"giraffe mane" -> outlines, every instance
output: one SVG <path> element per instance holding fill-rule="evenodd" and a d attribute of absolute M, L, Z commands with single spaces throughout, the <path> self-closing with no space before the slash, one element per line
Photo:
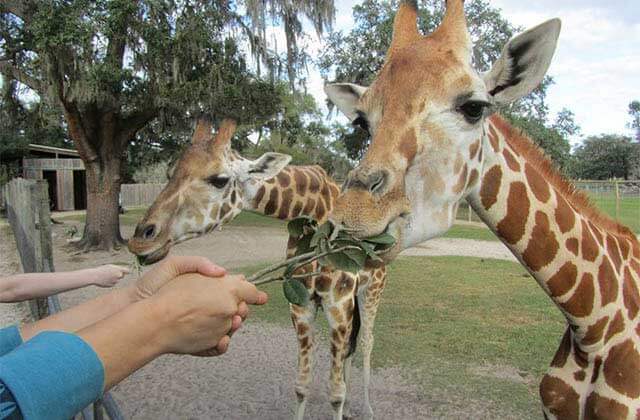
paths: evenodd
<path fill-rule="evenodd" d="M 556 166 L 539 146 L 522 130 L 511 125 L 500 114 L 494 114 L 489 120 L 504 134 L 505 140 L 513 149 L 525 158 L 527 162 L 541 174 L 557 192 L 563 196 L 571 206 L 595 224 L 607 231 L 616 235 L 631 238 L 633 243 L 637 241 L 635 234 L 627 227 L 615 221 L 596 207 L 586 193 L 578 189 L 575 185 L 559 172 Z"/>

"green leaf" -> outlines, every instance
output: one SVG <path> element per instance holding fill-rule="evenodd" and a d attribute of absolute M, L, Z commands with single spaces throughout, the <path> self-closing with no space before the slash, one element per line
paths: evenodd
<path fill-rule="evenodd" d="M 327 259 L 332 266 L 338 270 L 345 271 L 353 273 L 357 273 L 364 265 L 360 265 L 345 253 L 341 252 L 327 256 Z"/>
<path fill-rule="evenodd" d="M 312 239 L 312 235 L 308 234 L 310 235 L 305 235 L 300 238 L 297 242 L 296 245 L 296 249 L 295 256 L 298 256 L 309 252 L 313 249 L 310 245 L 311 239 Z"/>
<path fill-rule="evenodd" d="M 354 261 L 359 267 L 361 270 L 364 266 L 366 261 L 367 256 L 366 252 L 360 249 L 349 249 L 344 251 L 345 256 L 346 255 Z"/>
<path fill-rule="evenodd" d="M 303 283 L 300 281 L 289 278 L 283 282 L 283 290 L 285 298 L 292 304 L 300 306 L 306 306 L 309 300 L 309 295 L 307 290 Z"/>
<path fill-rule="evenodd" d="M 302 235 L 304 231 L 304 227 L 306 223 L 306 220 L 301 218 L 297 218 L 292 220 L 287 224 L 287 228 L 290 236 L 295 237 L 293 238 L 298 238 Z"/>
<path fill-rule="evenodd" d="M 364 237 L 364 241 L 371 243 L 383 245 L 394 245 L 396 241 L 394 237 L 391 235 L 387 233 L 383 233 L 381 234 L 376 236 L 365 238 Z"/>

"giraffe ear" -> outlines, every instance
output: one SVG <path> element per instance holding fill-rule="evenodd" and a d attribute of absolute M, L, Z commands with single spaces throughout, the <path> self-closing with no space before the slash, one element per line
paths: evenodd
<path fill-rule="evenodd" d="M 541 83 L 550 65 L 557 44 L 562 22 L 558 19 L 552 19 L 513 38 L 506 44 L 500 57 L 489 72 L 484 75 L 484 80 L 490 95 L 494 97 L 495 103 L 510 103 L 528 94 Z"/>
<path fill-rule="evenodd" d="M 249 163 L 248 174 L 250 178 L 264 180 L 273 178 L 287 166 L 291 160 L 291 156 L 284 154 L 268 152 L 259 158 Z"/>
<path fill-rule="evenodd" d="M 357 106 L 363 94 L 366 92 L 367 88 L 355 84 L 345 83 L 337 83 L 335 84 L 325 84 L 324 89 L 330 101 L 334 103 L 343 114 L 353 122 L 358 117 L 357 110 Z"/>

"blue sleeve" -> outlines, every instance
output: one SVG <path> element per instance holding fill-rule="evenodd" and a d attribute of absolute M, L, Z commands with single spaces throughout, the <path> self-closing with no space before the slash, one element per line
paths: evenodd
<path fill-rule="evenodd" d="M 22 339 L 17 326 L 11 326 L 6 328 L 0 329 L 0 356 L 1 356 L 11 351 L 17 347 L 22 344 Z"/>
<path fill-rule="evenodd" d="M 55 419 L 69 419 L 103 394 L 104 368 L 97 355 L 89 345 L 76 335 L 62 332 L 42 332 L 0 358 L 0 383 L 3 383 L 13 396 L 25 420 Z"/>

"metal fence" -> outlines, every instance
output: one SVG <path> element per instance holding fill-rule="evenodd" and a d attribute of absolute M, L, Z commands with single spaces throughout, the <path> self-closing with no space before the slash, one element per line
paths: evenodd
<path fill-rule="evenodd" d="M 630 181 L 617 180 L 607 181 L 599 181 L 577 180 L 572 182 L 577 188 L 584 191 L 591 199 L 595 206 L 615 220 L 630 228 L 635 232 L 640 232 L 640 180 Z M 458 220 L 473 221 L 481 221 L 473 211 L 469 211 L 467 204 L 463 203 L 460 208 L 457 216 Z"/>
<path fill-rule="evenodd" d="M 8 219 L 14 234 L 24 272 L 54 272 L 52 239 L 51 232 L 51 217 L 49 209 L 48 187 L 46 181 L 40 181 L 20 179 L 14 179 L 3 187 L 3 193 L 6 199 L 6 208 Z M 103 419 L 103 409 L 111 420 L 119 420 L 123 419 L 117 404 L 107 391 L 102 398 L 94 403 L 92 407 L 85 408 L 80 415 L 86 420 Z M 61 310 L 58 299 L 55 295 L 45 299 L 39 299 L 28 302 L 34 319 L 40 319 Z"/>

